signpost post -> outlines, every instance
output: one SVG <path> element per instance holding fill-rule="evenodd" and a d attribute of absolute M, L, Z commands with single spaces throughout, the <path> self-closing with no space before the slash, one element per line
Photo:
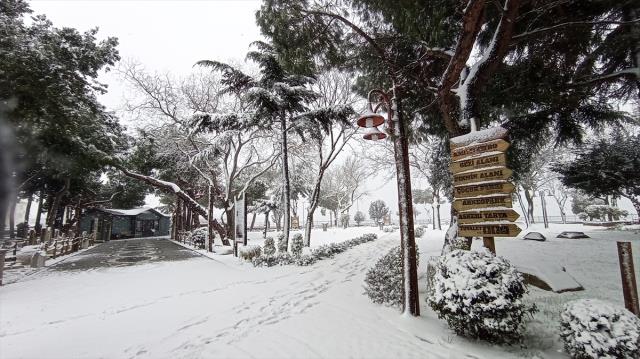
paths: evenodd
<path fill-rule="evenodd" d="M 520 217 L 512 208 L 511 194 L 516 187 L 507 181 L 513 173 L 506 166 L 507 160 L 505 152 L 510 145 L 503 137 L 507 136 L 504 129 L 486 129 L 487 136 L 483 137 L 480 131 L 473 133 L 473 139 L 468 141 L 469 137 L 463 136 L 452 138 L 450 145 L 452 162 L 450 166 L 454 182 L 454 197 L 453 208 L 457 211 L 459 227 L 459 236 L 466 237 L 483 237 L 484 246 L 495 254 L 495 246 L 494 237 L 515 237 L 521 232 L 520 228 L 512 222 Z"/>

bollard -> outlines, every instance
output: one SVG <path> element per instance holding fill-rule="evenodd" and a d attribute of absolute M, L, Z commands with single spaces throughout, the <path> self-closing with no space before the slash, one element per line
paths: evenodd
<path fill-rule="evenodd" d="M 3 273 L 5 261 L 5 256 L 8 250 L 6 249 L 0 249 L 0 286 L 2 286 Z"/>
<path fill-rule="evenodd" d="M 494 255 L 496 255 L 495 244 L 495 242 L 494 237 L 483 237 L 483 245 Z"/>
<path fill-rule="evenodd" d="M 634 269 L 631 242 L 617 242 L 617 247 L 622 281 L 623 293 L 625 308 L 637 316 L 640 316 L 640 311 L 637 286 Z"/>

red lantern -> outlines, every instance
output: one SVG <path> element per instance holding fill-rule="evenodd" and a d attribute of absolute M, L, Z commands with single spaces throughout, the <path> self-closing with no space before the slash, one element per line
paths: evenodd
<path fill-rule="evenodd" d="M 381 140 L 386 138 L 388 136 L 383 132 L 379 131 L 377 127 L 371 127 L 373 128 L 368 128 L 366 132 L 363 137 L 367 140 Z"/>
<path fill-rule="evenodd" d="M 383 116 L 372 112 L 368 111 L 363 114 L 357 119 L 357 125 L 360 127 L 369 128 L 376 127 L 384 123 L 385 120 Z"/>

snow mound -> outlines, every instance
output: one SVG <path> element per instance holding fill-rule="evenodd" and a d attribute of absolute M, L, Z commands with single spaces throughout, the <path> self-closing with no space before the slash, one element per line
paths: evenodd
<path fill-rule="evenodd" d="M 503 127 L 497 126 L 478 131 L 468 133 L 464 135 L 451 138 L 450 141 L 452 147 L 466 146 L 471 144 L 478 143 L 487 142 L 493 140 L 505 138 L 507 134 L 507 130 Z"/>
<path fill-rule="evenodd" d="M 606 302 L 594 299 L 581 299 L 567 303 L 561 315 L 561 334 L 566 352 L 574 358 L 640 358 L 640 319 L 624 308 L 615 306 Z"/>

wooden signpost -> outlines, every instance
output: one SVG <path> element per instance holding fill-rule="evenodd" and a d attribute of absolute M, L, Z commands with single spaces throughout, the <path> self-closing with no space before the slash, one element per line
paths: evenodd
<path fill-rule="evenodd" d="M 466 237 L 483 237 L 484 246 L 495 254 L 495 246 L 494 237 L 515 237 L 521 232 L 520 228 L 512 222 L 520 217 L 512 208 L 511 194 L 516 187 L 507 181 L 512 176 L 512 171 L 506 167 L 507 160 L 505 152 L 510 144 L 504 140 L 507 131 L 502 128 L 491 128 L 481 131 L 477 131 L 463 136 L 452 138 L 450 142 L 452 162 L 450 166 L 454 182 L 454 197 L 453 208 L 457 211 L 459 226 L 459 236 Z"/>

